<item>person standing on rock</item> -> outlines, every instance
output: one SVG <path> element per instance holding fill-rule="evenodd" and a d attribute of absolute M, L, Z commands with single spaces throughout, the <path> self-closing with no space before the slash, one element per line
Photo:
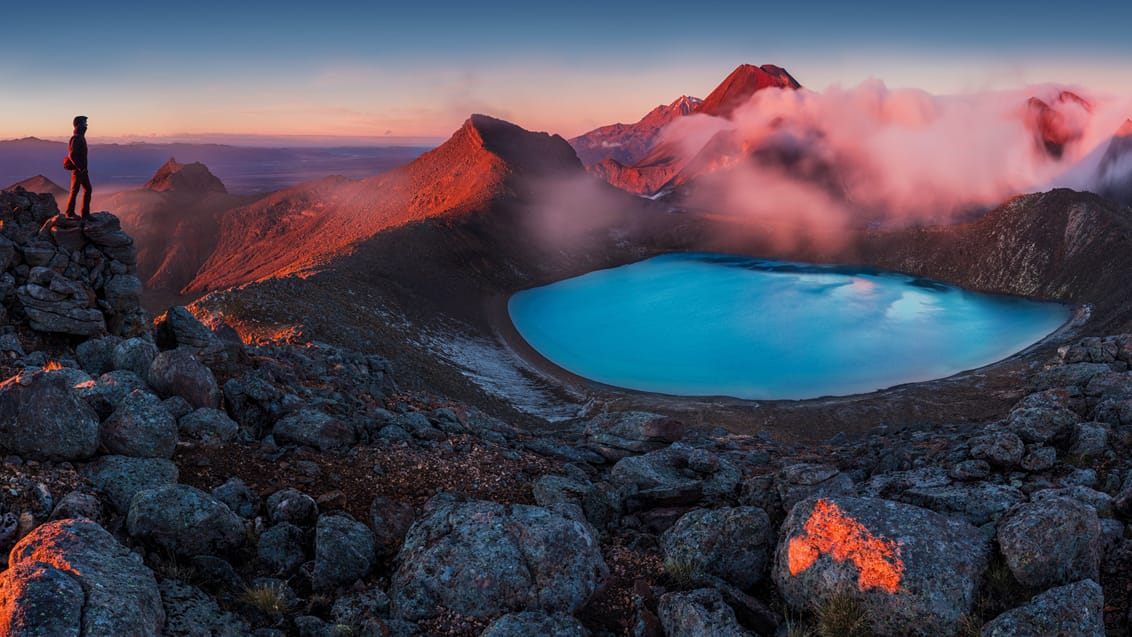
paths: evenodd
<path fill-rule="evenodd" d="M 75 217 L 75 209 L 76 199 L 80 187 L 84 190 L 81 211 L 82 220 L 90 219 L 90 207 L 92 188 L 88 172 L 88 150 L 85 134 L 87 127 L 87 117 L 79 115 L 73 119 L 74 133 L 69 142 L 68 153 L 64 163 L 66 168 L 72 172 L 70 191 L 66 208 L 66 216 L 70 218 Z"/>

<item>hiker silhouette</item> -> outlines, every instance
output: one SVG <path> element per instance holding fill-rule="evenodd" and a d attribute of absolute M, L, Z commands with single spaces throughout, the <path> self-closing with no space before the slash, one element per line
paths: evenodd
<path fill-rule="evenodd" d="M 69 142 L 67 155 L 65 164 L 71 172 L 71 185 L 65 213 L 67 217 L 75 217 L 75 210 L 76 198 L 81 187 L 83 191 L 81 214 L 83 220 L 90 219 L 90 207 L 92 188 L 88 171 L 88 150 L 85 134 L 87 127 L 87 117 L 79 115 L 73 119 L 74 133 Z"/>

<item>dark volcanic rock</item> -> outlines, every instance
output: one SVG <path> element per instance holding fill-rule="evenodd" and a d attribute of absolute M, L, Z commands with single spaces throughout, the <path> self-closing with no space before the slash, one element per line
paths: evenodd
<path fill-rule="evenodd" d="M 400 547 L 404 538 L 415 518 L 415 513 L 412 506 L 391 499 L 383 496 L 376 496 L 370 505 L 370 527 L 374 534 L 376 552 L 379 557 L 385 557 L 395 554 Z"/>
<path fill-rule="evenodd" d="M 609 460 L 618 460 L 624 457 L 660 449 L 677 440 L 683 435 L 684 425 L 673 418 L 645 412 L 616 412 L 598 416 L 587 423 L 585 429 L 586 442 Z"/>
<path fill-rule="evenodd" d="M 189 349 L 179 348 L 174 350 L 162 352 L 155 358 L 149 370 L 147 379 L 150 385 L 161 397 L 166 398 L 174 395 L 183 397 L 195 408 L 218 408 L 220 401 L 220 391 L 212 371 L 195 358 Z"/>
<path fill-rule="evenodd" d="M 768 561 L 772 536 L 769 518 L 763 510 L 755 507 L 726 507 L 712 510 L 700 509 L 687 513 L 662 535 L 661 544 L 666 564 L 679 564 L 696 574 L 716 575 L 744 590 L 761 580 Z"/>
<path fill-rule="evenodd" d="M 0 384 L 0 447 L 30 459 L 57 459 L 68 460 L 83 459 L 93 455 L 98 446 L 99 422 L 96 413 L 76 394 L 65 376 L 49 372 L 37 372 L 29 375 L 16 376 Z"/>
<path fill-rule="evenodd" d="M 734 493 L 739 483 L 740 471 L 730 462 L 719 457 L 716 462 L 697 465 L 701 470 L 693 468 L 690 459 L 696 450 L 678 443 L 669 447 L 642 455 L 626 457 L 616 463 L 610 473 L 610 481 L 628 494 L 627 506 L 631 510 L 658 506 L 691 505 L 703 501 L 722 499 Z"/>
<path fill-rule="evenodd" d="M 288 576 L 294 573 L 306 560 L 306 553 L 304 549 L 304 533 L 299 527 L 287 522 L 281 522 L 263 532 L 260 536 L 256 547 L 257 557 L 270 571 L 279 576 Z"/>
<path fill-rule="evenodd" d="M 143 338 L 135 337 L 119 342 L 113 349 L 111 355 L 111 362 L 114 370 L 129 370 L 142 378 L 146 377 L 154 359 L 158 353 L 157 347 L 151 342 Z"/>
<path fill-rule="evenodd" d="M 560 614 L 549 615 L 539 612 L 526 611 L 528 612 L 510 613 L 501 617 L 486 628 L 478 637 L 525 637 L 537 635 L 541 637 L 588 637 L 590 633 L 585 628 L 579 621 L 570 615 Z"/>
<path fill-rule="evenodd" d="M 12 549 L 8 570 L 0 574 L 0 632 L 12 635 L 112 635 L 126 637 L 146 637 L 160 634 L 165 620 L 161 599 L 153 573 L 106 531 L 90 520 L 72 519 L 46 523 L 25 537 Z"/>
<path fill-rule="evenodd" d="M 229 508 L 208 494 L 187 485 L 173 484 L 139 492 L 134 498 L 128 512 L 127 527 L 130 535 L 150 542 L 177 555 L 186 557 L 223 554 L 242 545 L 246 538 L 244 523 Z"/>
<path fill-rule="evenodd" d="M 99 457 L 84 468 L 83 473 L 95 489 L 104 495 L 114 509 L 123 514 L 128 512 L 133 498 L 138 492 L 176 483 L 179 473 L 176 465 L 168 459 L 155 457 L 143 458 L 110 455 Z"/>
<path fill-rule="evenodd" d="M 1103 620 L 1104 596 L 1101 587 L 1093 580 L 1088 579 L 1051 589 L 1034 597 L 1025 605 L 1003 613 L 982 627 L 981 637 L 1046 637 L 1055 635 L 1059 637 L 1102 637 L 1106 634 Z"/>
<path fill-rule="evenodd" d="M 190 312 L 184 306 L 176 306 L 170 308 L 163 314 L 155 319 L 155 332 L 154 336 L 158 343 L 163 349 L 174 349 L 181 346 L 199 349 L 205 348 L 218 342 L 218 338 Z"/>
<path fill-rule="evenodd" d="M 750 634 L 740 626 L 733 610 L 724 600 L 719 591 L 708 587 L 687 592 L 668 592 L 660 598 L 658 606 L 658 615 L 667 637 L 698 637 L 709 635 L 716 637 L 746 637 Z"/>
<path fill-rule="evenodd" d="M 162 635 L 166 637 L 238 637 L 251 634 L 251 628 L 246 622 L 231 613 L 223 611 L 214 599 L 196 587 L 177 580 L 165 579 L 158 585 L 166 617 L 166 623 Z"/>
<path fill-rule="evenodd" d="M 238 424 L 223 411 L 211 408 L 199 408 L 183 416 L 177 423 L 178 431 L 183 438 L 194 441 L 206 446 L 218 446 L 233 441 L 240 430 Z"/>
<path fill-rule="evenodd" d="M 339 419 L 314 409 L 303 409 L 298 412 L 280 419 L 275 425 L 272 433 L 278 442 L 299 444 L 317 448 L 324 451 L 341 449 L 352 445 L 356 439 L 353 427 Z"/>
<path fill-rule="evenodd" d="M 289 522 L 301 526 L 313 524 L 318 517 L 318 506 L 315 500 L 310 496 L 292 488 L 286 488 L 274 493 L 267 498 L 266 506 L 268 516 L 272 523 Z"/>
<path fill-rule="evenodd" d="M 933 635 L 954 633 L 964 615 L 970 612 L 990 551 L 989 542 L 972 524 L 917 507 L 873 498 L 835 497 L 804 500 L 795 506 L 784 522 L 773 570 L 773 579 L 786 601 L 795 608 L 814 609 L 832 595 L 847 593 L 862 604 L 877 635 Z"/>
<path fill-rule="evenodd" d="M 102 425 L 100 432 L 100 440 L 103 447 L 112 454 L 140 457 L 150 457 L 171 458 L 176 448 L 177 440 L 177 423 L 156 395 L 140 390 L 133 390 Z"/>
<path fill-rule="evenodd" d="M 330 590 L 353 582 L 365 576 L 373 566 L 376 558 L 373 534 L 367 527 L 345 514 L 322 515 L 316 524 L 315 543 L 315 561 L 312 577 L 312 584 L 315 590 Z"/>
<path fill-rule="evenodd" d="M 1093 507 L 1066 497 L 1049 497 L 1015 507 L 1004 516 L 998 525 L 997 536 L 1000 549 L 1015 578 L 1026 586 L 1045 587 L 1063 584 L 1081 579 L 1098 579 L 1102 544 L 1100 524 L 1096 511 Z"/>
<path fill-rule="evenodd" d="M 573 519 L 550 509 L 524 505 L 507 505 L 482 501 L 463 502 L 434 498 L 431 514 L 413 525 L 397 558 L 399 565 L 390 585 L 394 614 L 410 620 L 434 616 L 440 606 L 464 615 L 483 616 L 525 610 L 573 613 L 582 607 L 609 575 L 593 531 L 583 520 Z"/>

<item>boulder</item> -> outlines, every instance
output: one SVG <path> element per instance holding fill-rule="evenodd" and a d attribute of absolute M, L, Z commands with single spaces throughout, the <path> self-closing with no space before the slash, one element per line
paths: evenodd
<path fill-rule="evenodd" d="M 462 501 L 441 495 L 430 501 L 430 514 L 413 525 L 397 558 L 398 565 L 390 586 L 394 615 L 408 620 L 435 616 L 441 606 L 462 615 L 487 616 L 526 610 L 573 613 L 582 607 L 609 576 L 595 533 L 574 509 L 557 510 L 520 504 L 508 505 L 484 501 Z"/>
<path fill-rule="evenodd" d="M 749 588 L 762 578 L 767 564 L 773 535 L 767 514 L 760 508 L 748 506 L 714 509 L 697 509 L 686 514 L 661 536 L 661 545 L 666 565 L 678 564 L 690 570 L 693 576 L 704 574 L 714 575 L 743 589 Z"/>
<path fill-rule="evenodd" d="M 839 471 L 836 467 L 820 464 L 800 463 L 786 466 L 775 475 L 774 484 L 784 511 L 788 512 L 797 502 L 810 497 L 819 496 L 853 495 L 854 485 L 849 476 Z"/>
<path fill-rule="evenodd" d="M 146 377 L 149 369 L 158 352 L 157 347 L 150 341 L 140 337 L 134 337 L 120 341 L 111 352 L 111 363 L 114 370 L 127 370 L 133 372 L 142 378 Z"/>
<path fill-rule="evenodd" d="M 404 538 L 415 518 L 415 512 L 412 506 L 383 496 L 376 496 L 370 505 L 370 527 L 374 534 L 376 554 L 380 557 L 386 557 L 394 555 L 399 550 Z"/>
<path fill-rule="evenodd" d="M 222 484 L 214 488 L 210 492 L 212 496 L 226 505 L 231 510 L 242 518 L 249 519 L 255 515 L 259 507 L 259 499 L 253 491 L 238 477 L 232 477 Z"/>
<path fill-rule="evenodd" d="M 105 317 L 96 304 L 97 295 L 89 285 L 67 277 L 46 267 L 39 266 L 31 269 L 26 284 L 17 288 L 16 296 L 28 318 L 29 326 L 36 331 L 82 336 L 97 336 L 107 333 Z"/>
<path fill-rule="evenodd" d="M 306 560 L 306 553 L 304 547 L 304 533 L 299 527 L 287 522 L 281 522 L 263 532 L 260 536 L 256 546 L 257 558 L 273 573 L 280 576 L 288 576 L 295 572 Z"/>
<path fill-rule="evenodd" d="M 218 342 L 217 337 L 186 308 L 182 306 L 173 306 L 154 320 L 155 331 L 154 336 L 160 346 L 164 349 L 173 349 L 183 346 L 198 349 L 206 348 Z"/>
<path fill-rule="evenodd" d="M 998 524 L 997 539 L 1002 555 L 1017 580 L 1024 585 L 1045 588 L 1084 579 L 1099 579 L 1099 567 L 1102 545 L 1102 536 L 1099 519 L 1093 507 L 1064 496 L 1053 496 L 1016 506 L 1006 513 Z"/>
<path fill-rule="evenodd" d="M 1025 443 L 1046 443 L 1066 436 L 1072 426 L 1081 421 L 1081 417 L 1075 412 L 1065 407 L 1029 407 L 1012 410 L 1007 423 L 1008 428 L 1022 439 Z"/>
<path fill-rule="evenodd" d="M 163 637 L 242 637 L 253 633 L 246 622 L 235 615 L 220 608 L 215 599 L 196 587 L 177 580 L 167 579 L 158 584 L 166 618 Z"/>
<path fill-rule="evenodd" d="M 133 499 L 127 518 L 127 530 L 131 536 L 144 540 L 180 556 L 213 555 L 224 554 L 241 546 L 247 538 L 242 520 L 223 504 L 208 494 L 188 485 L 173 484 L 139 492 Z"/>
<path fill-rule="evenodd" d="M 372 568 L 376 559 L 374 538 L 372 532 L 363 524 L 344 514 L 321 515 L 316 525 L 315 540 L 315 562 L 312 575 L 312 585 L 315 590 L 326 591 L 351 583 L 367 575 Z"/>
<path fill-rule="evenodd" d="M 972 611 L 977 589 L 987 564 L 991 546 L 985 536 L 970 523 L 922 508 L 880 499 L 839 496 L 831 498 L 810 498 L 795 505 L 782 526 L 772 574 L 775 583 L 790 607 L 812 610 L 834 595 L 848 594 L 863 606 L 877 636 L 955 634 L 964 615 Z"/>
<path fill-rule="evenodd" d="M 315 500 L 310 496 L 292 488 L 285 488 L 270 495 L 266 503 L 268 518 L 274 524 L 282 522 L 288 522 L 301 526 L 306 526 L 314 523 L 318 517 L 318 506 Z"/>
<path fill-rule="evenodd" d="M 543 637 L 588 637 L 590 633 L 585 628 L 579 621 L 570 615 L 560 614 L 549 615 L 539 612 L 528 611 L 524 612 L 506 614 L 492 623 L 481 633 L 479 637 L 528 637 L 536 635 Z"/>
<path fill-rule="evenodd" d="M 1048 590 L 1032 598 L 1027 604 L 1004 613 L 982 626 L 981 637 L 1046 637 L 1055 635 L 1059 637 L 1104 637 L 1106 633 L 1103 620 L 1104 596 L 1101 587 L 1093 580 L 1087 579 Z"/>
<path fill-rule="evenodd" d="M 708 587 L 687 592 L 670 592 L 661 596 L 658 605 L 658 615 L 666 637 L 748 637 L 752 635 L 739 624 L 733 610 L 723 599 L 719 591 Z"/>
<path fill-rule="evenodd" d="M 75 387 L 76 391 L 95 411 L 103 419 L 107 417 L 117 409 L 124 399 L 133 391 L 140 391 L 149 392 L 149 388 L 144 379 L 138 376 L 133 372 L 125 370 L 116 370 L 101 375 L 91 383 L 85 383 Z"/>
<path fill-rule="evenodd" d="M 217 408 L 220 404 L 220 391 L 212 371 L 196 359 L 190 350 L 181 348 L 160 353 L 156 356 L 148 372 L 147 379 L 150 385 L 161 397 L 180 396 L 187 400 L 194 408 Z"/>
<path fill-rule="evenodd" d="M 975 525 L 982 525 L 998 519 L 1010 507 L 1025 500 L 1025 494 L 1015 487 L 982 482 L 974 484 L 918 488 L 906 491 L 899 497 L 900 501 L 919 506 L 947 515 L 960 515 Z"/>
<path fill-rule="evenodd" d="M 177 423 L 158 397 L 142 390 L 133 390 L 120 404 L 101 426 L 100 435 L 101 444 L 109 453 L 129 456 L 170 458 L 176 449 L 177 441 Z"/>
<path fill-rule="evenodd" d="M 730 461 L 720 458 L 716 463 L 698 466 L 700 470 L 692 467 L 689 460 L 696 449 L 677 443 L 666 448 L 636 456 L 625 457 L 614 465 L 609 476 L 612 483 L 628 494 L 627 507 L 631 510 L 645 509 L 660 506 L 689 505 L 728 498 L 735 492 L 741 476 L 739 471 Z"/>
<path fill-rule="evenodd" d="M 234 441 L 239 431 L 239 425 L 223 411 L 217 409 L 204 407 L 195 410 L 184 416 L 178 421 L 177 426 L 180 436 L 184 439 L 193 441 L 205 446 L 216 447 Z"/>
<path fill-rule="evenodd" d="M 0 574 L 0 633 L 16 636 L 71 635 L 113 635 L 121 637 L 149 637 L 161 634 L 165 619 L 161 599 L 153 573 L 133 554 L 93 521 L 85 519 L 69 519 L 44 523 L 24 537 L 11 551 L 8 570 Z"/>
<path fill-rule="evenodd" d="M 117 345 L 123 339 L 115 336 L 108 335 L 103 337 L 86 339 L 76 347 L 76 357 L 83 369 L 93 376 L 97 376 L 110 371 L 114 370 L 113 357 L 114 351 Z"/>
<path fill-rule="evenodd" d="M 0 384 L 0 447 L 28 459 L 47 460 L 76 460 L 88 458 L 97 450 L 99 435 L 99 420 L 97 415 L 78 395 L 64 376 L 47 372 L 36 372 L 31 374 L 16 376 Z"/>
<path fill-rule="evenodd" d="M 276 422 L 272 434 L 278 442 L 304 445 L 323 450 L 339 450 L 354 444 L 356 440 L 354 430 L 349 424 L 316 409 L 305 408 Z"/>
<path fill-rule="evenodd" d="M 1024 456 L 1026 451 L 1023 439 L 1011 431 L 995 431 L 970 438 L 970 454 L 973 459 L 982 459 L 993 465 L 1005 468 L 1010 468 L 1019 464 Z"/>
<path fill-rule="evenodd" d="M 1084 388 L 1094 376 L 1111 371 L 1110 365 L 1102 363 L 1081 362 L 1073 364 L 1059 365 L 1043 371 L 1030 378 L 1030 386 L 1035 391 L 1039 391 L 1054 388 L 1074 386 Z"/>
<path fill-rule="evenodd" d="M 588 422 L 585 426 L 584 433 L 587 444 L 607 459 L 613 461 L 626 457 L 660 449 L 680 439 L 686 429 L 682 423 L 670 417 L 644 412 L 619 412 L 599 415 Z"/>
<path fill-rule="evenodd" d="M 179 473 L 176 464 L 164 458 L 144 458 L 109 455 L 100 457 L 87 465 L 82 472 L 96 490 L 105 496 L 114 510 L 123 514 L 127 513 L 133 498 L 138 492 L 176 483 Z"/>

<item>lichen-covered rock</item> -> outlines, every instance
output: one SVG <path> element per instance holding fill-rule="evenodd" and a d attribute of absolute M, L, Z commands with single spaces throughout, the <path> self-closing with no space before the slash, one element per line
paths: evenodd
<path fill-rule="evenodd" d="M 1065 407 L 1027 407 L 1011 411 L 1007 427 L 1027 443 L 1043 443 L 1062 438 L 1067 435 L 1073 425 L 1081 421 L 1081 417 L 1076 413 Z"/>
<path fill-rule="evenodd" d="M 278 442 L 305 445 L 323 450 L 338 450 L 352 445 L 356 440 L 353 428 L 346 422 L 315 409 L 303 409 L 298 412 L 280 419 L 275 425 L 272 433 Z"/>
<path fill-rule="evenodd" d="M 155 329 L 154 336 L 163 349 L 172 349 L 182 346 L 199 349 L 208 347 L 218 342 L 218 338 L 187 309 L 182 306 L 173 306 L 154 320 Z"/>
<path fill-rule="evenodd" d="M 14 377 L 0 384 L 0 447 L 29 459 L 46 460 L 75 460 L 89 458 L 97 449 L 99 437 L 99 421 L 97 415 L 78 395 L 64 376 L 48 372 L 37 372 Z"/>
<path fill-rule="evenodd" d="M 251 628 L 246 622 L 230 612 L 223 611 L 214 599 L 196 587 L 177 580 L 167 579 L 158 584 L 166 617 L 163 637 L 200 637 L 204 635 L 211 637 L 241 637 L 251 634 Z"/>
<path fill-rule="evenodd" d="M 757 507 L 744 506 L 694 510 L 684 515 L 661 536 L 661 544 L 666 564 L 678 564 L 696 574 L 715 575 L 743 589 L 748 588 L 760 580 L 767 564 L 772 538 L 769 518 L 763 510 Z"/>
<path fill-rule="evenodd" d="M 584 432 L 587 443 L 599 453 L 609 460 L 615 461 L 630 455 L 640 454 L 660 449 L 680 439 L 686 429 L 682 423 L 670 417 L 644 412 L 616 412 L 597 416 L 586 424 Z"/>
<path fill-rule="evenodd" d="M 585 628 L 579 621 L 570 615 L 560 614 L 549 615 L 539 612 L 528 611 L 524 612 L 506 614 L 492 623 L 481 633 L 479 637 L 528 637 L 536 635 L 542 637 L 588 637 L 590 633 Z"/>
<path fill-rule="evenodd" d="M 176 395 L 184 398 L 195 408 L 219 408 L 220 391 L 212 371 L 195 358 L 189 349 L 179 348 L 160 353 L 156 356 L 148 372 L 147 380 L 152 388 L 163 398 Z"/>
<path fill-rule="evenodd" d="M 813 610 L 832 595 L 849 594 L 863 605 L 877 636 L 954 634 L 963 616 L 970 612 L 991 550 L 988 540 L 972 524 L 919 507 L 875 498 L 842 497 L 805 499 L 794 507 L 783 524 L 772 573 L 774 581 L 787 603 L 796 608 Z"/>
<path fill-rule="evenodd" d="M 127 529 L 131 536 L 150 542 L 177 555 L 186 557 L 223 554 L 241 546 L 247 538 L 243 522 L 226 506 L 208 494 L 188 485 L 173 484 L 139 492 L 134 497 L 127 516 Z"/>
<path fill-rule="evenodd" d="M 841 472 L 835 467 L 829 465 L 805 463 L 800 463 L 786 466 L 775 475 L 774 484 L 779 496 L 783 509 L 786 513 L 798 502 L 809 497 L 820 496 L 852 495 L 854 485 L 849 476 Z"/>
<path fill-rule="evenodd" d="M 28 318 L 30 327 L 38 331 L 83 336 L 95 336 L 107 333 L 105 315 L 98 309 L 96 292 L 84 282 L 69 278 L 46 267 L 39 266 L 31 269 L 26 283 L 17 289 L 16 296 Z"/>
<path fill-rule="evenodd" d="M 315 500 L 310 496 L 292 488 L 286 488 L 269 495 L 266 504 L 269 520 L 274 524 L 282 522 L 288 522 L 301 526 L 306 526 L 314 523 L 318 517 L 318 506 Z"/>
<path fill-rule="evenodd" d="M 211 495 L 226 505 L 235 513 L 241 517 L 248 519 L 255 515 L 259 507 L 259 499 L 253 491 L 238 477 L 232 477 L 210 491 Z"/>
<path fill-rule="evenodd" d="M 127 513 L 134 496 L 141 491 L 176 483 L 179 473 L 176 465 L 169 460 L 162 458 L 108 455 L 97 458 L 83 469 L 83 474 L 97 491 L 104 495 L 114 509 L 120 513 Z"/>
<path fill-rule="evenodd" d="M 679 504 L 688 505 L 727 498 L 735 492 L 741 476 L 739 470 L 728 460 L 720 459 L 710 467 L 693 468 L 689 461 L 694 449 L 679 443 L 642 455 L 623 458 L 614 465 L 610 474 L 611 482 L 629 495 L 628 506 L 632 509 Z"/>
<path fill-rule="evenodd" d="M 1000 467 L 1009 468 L 1013 467 L 1020 463 L 1025 453 L 1025 445 L 1022 439 L 1014 433 L 1007 431 L 997 431 L 970 438 L 970 453 L 972 458 L 985 460 L 992 464 Z"/>
<path fill-rule="evenodd" d="M 312 575 L 312 585 L 315 590 L 325 591 L 351 583 L 367 575 L 374 564 L 376 557 L 373 533 L 364 525 L 345 514 L 322 515 L 316 524 L 315 541 L 315 562 Z"/>
<path fill-rule="evenodd" d="M 462 502 L 449 498 L 433 498 L 430 514 L 412 525 L 397 559 L 399 565 L 390 584 L 394 615 L 407 619 L 431 617 L 442 607 L 468 616 L 487 616 L 516 611 L 531 610 L 572 613 L 583 607 L 609 574 L 594 533 L 585 520 L 569 517 L 555 510 L 525 505 L 508 505 L 483 501 Z"/>
<path fill-rule="evenodd" d="M 1019 505 L 1007 512 L 999 522 L 997 530 L 998 544 L 1007 564 L 1017 580 L 1027 586 L 1048 587 L 1084 579 L 1099 579 L 1099 563 L 1101 555 L 1102 537 L 1099 519 L 1094 508 L 1068 497 L 1054 496 Z"/>
<path fill-rule="evenodd" d="M 97 376 L 110 371 L 114 370 L 113 359 L 114 350 L 122 339 L 116 336 L 108 335 L 103 337 L 86 339 L 76 347 L 76 357 L 83 369 L 93 376 Z"/>
<path fill-rule="evenodd" d="M 1105 631 L 1103 618 L 1104 596 L 1101 587 L 1093 580 L 1087 579 L 1048 590 L 1032 598 L 1027 604 L 1003 613 L 983 626 L 981 637 L 1047 637 L 1055 635 L 1059 637 L 1104 637 Z"/>
<path fill-rule="evenodd" d="M 109 453 L 128 456 L 170 458 L 176 449 L 177 441 L 177 423 L 156 395 L 140 390 L 133 390 L 120 404 L 101 426 L 100 439 L 102 445 Z"/>
<path fill-rule="evenodd" d="M 134 337 L 120 341 L 111 352 L 111 363 L 114 370 L 127 370 L 133 372 L 142 378 L 146 377 L 154 359 L 158 352 L 157 347 L 147 339 L 139 337 Z"/>
<path fill-rule="evenodd" d="M 684 592 L 671 592 L 661 596 L 658 605 L 658 615 L 666 637 L 747 637 L 752 635 L 740 625 L 732 608 L 726 604 L 718 590 L 708 588 Z"/>
<path fill-rule="evenodd" d="M 0 574 L 0 633 L 16 636 L 69 635 L 113 635 L 123 637 L 153 637 L 161 634 L 165 619 L 160 596 L 153 573 L 134 555 L 92 520 L 69 519 L 45 523 L 26 536 L 11 550 L 8 570 Z"/>
<path fill-rule="evenodd" d="M 102 418 L 106 418 L 117 409 L 124 399 L 133 391 L 142 391 L 149 392 L 149 387 L 143 379 L 133 372 L 125 370 L 115 370 L 101 375 L 91 382 L 75 386 L 75 390 L 95 411 Z"/>
<path fill-rule="evenodd" d="M 399 550 L 404 538 L 415 518 L 415 512 L 412 506 L 383 496 L 375 496 L 370 507 L 370 527 L 374 533 L 376 554 L 380 557 L 386 557 L 394 554 Z"/>
<path fill-rule="evenodd" d="M 306 554 L 304 548 L 304 535 L 302 529 L 288 522 L 281 522 L 263 532 L 260 536 L 256 548 L 258 559 L 273 573 L 280 576 L 288 576 L 295 572 L 306 560 Z"/>
<path fill-rule="evenodd" d="M 1025 500 L 1025 495 L 1016 487 L 980 482 L 975 484 L 919 488 L 906 491 L 898 498 L 902 501 L 949 515 L 958 514 L 973 524 L 980 525 L 996 520 L 1010 507 Z"/>
<path fill-rule="evenodd" d="M 227 415 L 224 411 L 212 408 L 199 408 L 182 417 L 177 424 L 178 430 L 182 438 L 196 442 L 206 446 L 217 447 L 234 440 L 239 432 L 239 425 Z"/>

